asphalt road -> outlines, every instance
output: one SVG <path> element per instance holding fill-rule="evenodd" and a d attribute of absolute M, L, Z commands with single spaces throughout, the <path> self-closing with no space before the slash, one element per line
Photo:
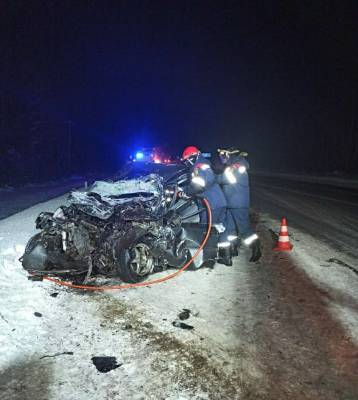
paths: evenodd
<path fill-rule="evenodd" d="M 332 186 L 300 182 L 278 178 L 272 178 L 253 176 L 251 180 L 252 207 L 257 211 L 268 213 L 277 218 L 287 217 L 289 226 L 297 228 L 328 244 L 337 250 L 353 257 L 358 257 L 358 190 L 336 187 Z"/>

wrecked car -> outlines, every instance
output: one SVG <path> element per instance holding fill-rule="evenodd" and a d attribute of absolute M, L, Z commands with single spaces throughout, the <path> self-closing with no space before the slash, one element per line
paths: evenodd
<path fill-rule="evenodd" d="M 55 212 L 43 212 L 36 218 L 36 228 L 41 231 L 30 239 L 21 260 L 23 266 L 34 277 L 50 276 L 85 283 L 93 276 L 118 277 L 124 282 L 133 283 L 140 282 L 152 273 L 169 267 L 178 268 L 182 267 L 196 251 L 204 237 L 207 229 L 206 224 L 199 223 L 199 213 L 205 211 L 200 199 L 182 198 L 178 196 L 178 189 L 186 185 L 187 175 L 185 170 L 177 169 L 164 176 L 156 173 L 128 176 L 124 179 L 112 181 L 97 181 L 86 191 L 73 191 L 68 198 L 69 205 L 60 206 Z M 218 229 L 213 227 L 210 237 L 204 249 L 190 266 L 197 269 L 206 263 L 214 263 L 217 256 Z"/>

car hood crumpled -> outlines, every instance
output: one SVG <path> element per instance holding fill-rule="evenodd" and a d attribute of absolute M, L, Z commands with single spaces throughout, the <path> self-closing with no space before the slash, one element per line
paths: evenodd
<path fill-rule="evenodd" d="M 134 179 L 122 180 L 113 182 L 101 181 L 96 181 L 91 187 L 88 192 L 75 191 L 70 194 L 69 199 L 69 203 L 78 205 L 85 212 L 102 219 L 108 219 L 113 213 L 113 206 L 122 205 L 129 202 L 136 201 L 145 202 L 159 199 L 163 191 L 162 179 L 159 175 L 151 174 L 146 176 Z"/>
<path fill-rule="evenodd" d="M 152 174 L 141 178 L 116 181 L 117 182 L 97 181 L 93 184 L 90 192 L 99 194 L 104 200 L 114 204 L 125 202 L 134 197 L 133 195 L 148 197 L 159 197 L 162 191 L 161 179 L 158 175 Z"/>

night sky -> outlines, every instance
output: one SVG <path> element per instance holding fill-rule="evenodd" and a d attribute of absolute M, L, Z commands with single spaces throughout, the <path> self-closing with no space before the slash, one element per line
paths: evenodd
<path fill-rule="evenodd" d="M 305 171 L 341 171 L 352 172 L 357 164 L 358 149 L 357 128 L 358 3 L 341 1 L 258 2 L 224 1 L 21 1 L 1 1 L 0 39 L 1 57 L 1 123 L 2 149 L 21 152 L 25 141 L 27 146 L 45 135 L 65 141 L 68 124 L 71 120 L 74 158 L 89 166 L 89 160 L 100 165 L 105 158 L 108 167 L 127 146 L 168 145 L 178 154 L 184 145 L 195 144 L 206 150 L 235 145 L 249 152 L 252 164 L 260 168 Z M 45 145 L 36 144 L 33 150 L 41 152 Z M 19 124 L 19 114 L 26 122 Z"/>

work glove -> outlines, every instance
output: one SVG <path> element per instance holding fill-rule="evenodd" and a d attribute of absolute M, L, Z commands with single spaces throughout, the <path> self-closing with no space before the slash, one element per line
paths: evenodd
<path fill-rule="evenodd" d="M 252 253 L 251 254 L 250 262 L 256 262 L 260 259 L 262 255 L 261 250 L 260 240 L 258 239 L 256 239 L 249 245 L 249 249 L 250 247 Z"/>

